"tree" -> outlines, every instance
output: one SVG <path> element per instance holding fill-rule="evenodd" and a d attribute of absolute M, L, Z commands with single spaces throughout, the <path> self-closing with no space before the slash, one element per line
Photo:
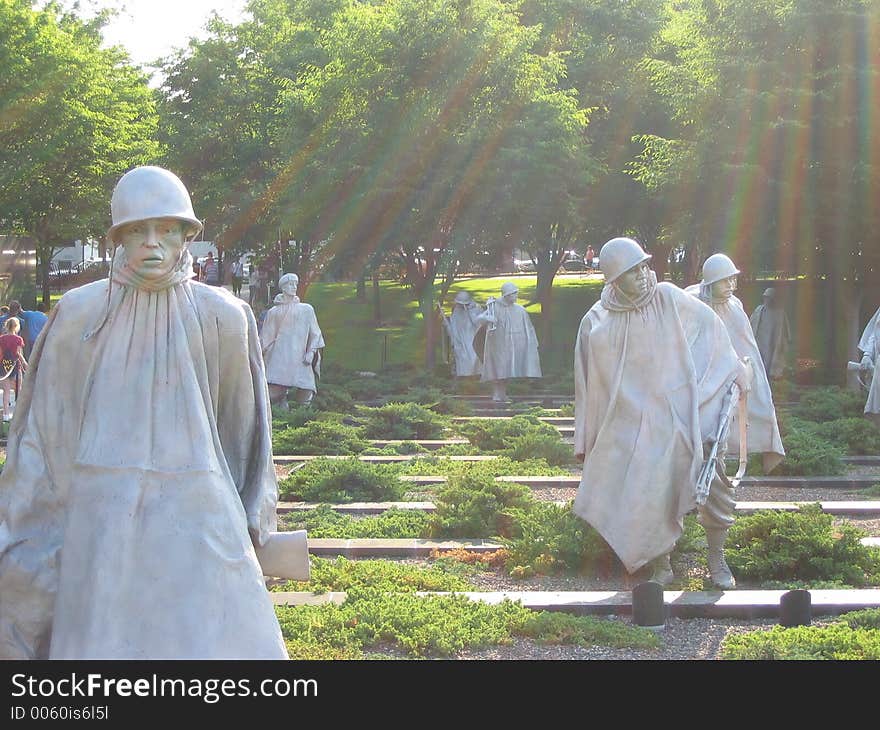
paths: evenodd
<path fill-rule="evenodd" d="M 828 283 L 823 310 L 831 322 L 850 321 L 847 327 L 828 327 L 826 365 L 841 373 L 842 359 L 853 352 L 859 301 L 866 290 L 880 284 L 880 254 L 877 207 L 873 203 L 880 179 L 877 134 L 870 94 L 878 80 L 878 52 L 872 40 L 880 28 L 880 11 L 874 3 L 857 0 L 727 0 L 691 0 L 671 5 L 662 40 L 647 68 L 674 113 L 678 129 L 670 135 L 645 135 L 643 156 L 636 174 L 674 204 L 675 220 L 669 222 L 682 242 L 707 254 L 717 250 L 727 251 L 743 268 L 780 270 Z"/>
<path fill-rule="evenodd" d="M 307 159 L 278 201 L 308 237 L 327 239 L 331 255 L 345 255 L 361 265 L 382 251 L 398 253 L 404 262 L 406 279 L 419 303 L 426 327 L 426 364 L 432 368 L 435 348 L 434 285 L 442 261 L 458 261 L 457 253 L 491 237 L 496 245 L 508 240 L 504 213 L 515 207 L 498 185 L 506 184 L 509 191 L 552 186 L 568 157 L 581 153 L 577 145 L 586 119 L 573 92 L 561 91 L 556 84 L 564 68 L 558 53 L 538 54 L 533 51 L 539 31 L 521 25 L 513 7 L 499 0 L 390 0 L 374 3 L 351 2 L 335 15 L 332 25 L 318 38 L 326 63 L 316 67 L 290 90 L 286 117 L 291 125 L 282 147 L 307 152 Z M 543 133 L 545 153 L 532 153 L 530 133 Z"/>
<path fill-rule="evenodd" d="M 38 263 L 42 272 L 44 304 L 49 304 L 48 266 L 58 244 L 74 238 L 103 237 L 108 225 L 108 200 L 118 178 L 132 166 L 157 160 L 155 103 L 146 78 L 119 48 L 102 49 L 100 29 L 104 16 L 87 23 L 51 4 L 44 9 L 33 9 L 27 0 L 0 0 L 0 68 L 0 109 L 4 110 L 0 130 L 0 219 L 7 229 L 31 235 L 36 242 Z"/>

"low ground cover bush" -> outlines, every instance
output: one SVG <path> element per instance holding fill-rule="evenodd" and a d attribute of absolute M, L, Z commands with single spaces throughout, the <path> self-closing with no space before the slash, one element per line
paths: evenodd
<path fill-rule="evenodd" d="M 378 515 L 358 518 L 338 513 L 328 506 L 324 505 L 304 513 L 287 513 L 279 516 L 279 522 L 283 525 L 285 530 L 307 530 L 310 538 L 327 538 L 346 539 L 369 538 L 422 538 L 427 536 L 429 529 L 429 513 L 416 510 L 392 509 Z"/>
<path fill-rule="evenodd" d="M 297 428 L 301 427 L 310 421 L 318 419 L 322 414 L 319 410 L 309 405 L 291 405 L 289 410 L 282 410 L 275 407 L 272 408 L 272 428 L 274 432 L 289 428 Z"/>
<path fill-rule="evenodd" d="M 773 581 L 774 585 L 794 579 L 802 582 L 825 581 L 840 585 L 860 587 L 880 584 L 880 550 L 862 545 L 860 539 L 867 535 L 864 531 L 849 525 L 834 526 L 832 515 L 823 513 L 819 504 L 805 506 L 797 512 L 763 511 L 737 519 L 729 531 L 726 554 L 728 562 L 738 579 L 760 584 Z"/>
<path fill-rule="evenodd" d="M 542 459 L 552 466 L 562 466 L 574 464 L 573 446 L 562 441 L 558 431 L 554 430 L 555 434 L 541 433 L 530 433 L 512 438 L 508 448 L 504 449 L 500 453 L 515 461 L 525 461 L 536 458 Z"/>
<path fill-rule="evenodd" d="M 517 528 L 517 535 L 503 541 L 509 553 L 506 567 L 514 577 L 528 577 L 535 574 L 546 574 L 567 571 L 581 572 L 594 571 L 605 573 L 622 570 L 622 566 L 612 550 L 596 531 L 572 512 L 571 505 L 560 506 L 547 502 L 535 502 L 529 509 L 512 510 L 513 521 Z"/>
<path fill-rule="evenodd" d="M 516 461 L 502 455 L 495 459 L 475 462 L 467 461 L 456 461 L 434 456 L 426 456 L 415 459 L 401 465 L 400 474 L 414 476 L 454 476 L 458 475 L 491 476 L 542 476 L 567 475 L 571 473 L 564 468 L 552 466 L 542 459 L 530 459 L 523 461 Z"/>
<path fill-rule="evenodd" d="M 416 403 L 393 403 L 374 408 L 361 406 L 356 409 L 355 419 L 362 427 L 364 437 L 370 439 L 398 439 L 421 440 L 442 438 L 449 425 L 449 419 Z"/>
<path fill-rule="evenodd" d="M 310 502 L 356 502 L 399 501 L 408 486 L 399 479 L 399 466 L 392 464 L 379 464 L 361 461 L 356 458 L 346 459 L 315 459 L 293 472 L 279 483 L 279 494 L 284 500 L 297 499 Z"/>
<path fill-rule="evenodd" d="M 357 454 L 370 446 L 369 442 L 363 437 L 361 429 L 338 422 L 313 420 L 298 428 L 287 428 L 273 432 L 273 453 L 277 455 L 336 455 Z"/>
<path fill-rule="evenodd" d="M 818 475 L 831 476 L 845 474 L 845 467 L 842 459 L 846 454 L 845 449 L 821 437 L 809 425 L 803 426 L 794 423 L 787 427 L 783 437 L 783 442 L 786 453 L 785 458 L 774 470 L 773 474 L 779 476 L 805 476 Z M 750 465 L 755 468 L 751 473 L 758 473 L 758 464 Z"/>
<path fill-rule="evenodd" d="M 303 591 L 322 592 L 347 591 L 359 587 L 372 587 L 385 592 L 441 591 L 468 591 L 476 589 L 472 584 L 440 563 L 425 567 L 413 566 L 385 560 L 350 560 L 340 556 L 334 560 L 311 557 L 310 581 L 287 581 L 272 588 L 277 591 Z"/>
<path fill-rule="evenodd" d="M 799 401 L 792 408 L 792 415 L 797 417 L 816 422 L 832 421 L 842 418 L 861 416 L 864 410 L 865 398 L 864 393 L 835 386 L 824 386 L 810 389 L 801 396 Z"/>
<path fill-rule="evenodd" d="M 776 626 L 769 630 L 730 635 L 724 639 L 721 649 L 722 659 L 746 660 L 880 660 L 880 629 L 853 627 L 842 621 L 826 626 L 806 626 L 787 628 Z"/>
<path fill-rule="evenodd" d="M 516 530 L 512 510 L 528 509 L 535 503 L 529 488 L 516 483 L 495 481 L 491 476 L 469 476 L 451 477 L 447 483 L 440 488 L 435 502 L 437 509 L 430 517 L 430 536 L 437 537 L 484 538 L 500 536 L 509 536 Z"/>
<path fill-rule="evenodd" d="M 466 438 L 483 453 L 499 452 L 510 447 L 514 439 L 532 435 L 544 435 L 560 439 L 559 432 L 551 425 L 541 421 L 536 416 L 518 415 L 508 419 L 499 420 L 481 419 L 474 419 L 456 424 L 455 429 L 457 433 Z"/>
<path fill-rule="evenodd" d="M 870 455 L 880 453 L 880 429 L 863 417 L 847 417 L 816 424 L 814 428 L 816 435 L 845 450 L 848 455 Z"/>
<path fill-rule="evenodd" d="M 350 393 L 342 386 L 323 382 L 318 385 L 318 390 L 312 401 L 313 407 L 319 411 L 345 413 L 351 412 L 354 408 L 354 400 Z"/>
<path fill-rule="evenodd" d="M 275 608 L 291 658 L 304 659 L 332 656 L 343 658 L 363 657 L 365 651 L 390 644 L 411 657 L 449 657 L 464 649 L 476 649 L 510 642 L 518 635 L 538 642 L 654 648 L 660 641 L 651 631 L 610 620 L 572 616 L 544 616 L 507 600 L 495 606 L 469 600 L 462 596 L 416 596 L 410 593 L 390 594 L 369 587 L 352 589 L 344 604 Z"/>

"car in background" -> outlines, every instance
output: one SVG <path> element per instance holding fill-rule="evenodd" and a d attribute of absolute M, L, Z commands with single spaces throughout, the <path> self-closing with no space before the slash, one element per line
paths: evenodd
<path fill-rule="evenodd" d="M 585 272 L 591 269 L 590 267 L 582 255 L 575 251 L 569 250 L 571 251 L 567 251 L 560 266 L 560 269 L 569 272 Z"/>
<path fill-rule="evenodd" d="M 517 272 L 522 273 L 536 273 L 537 269 L 534 263 L 531 259 L 514 259 L 514 267 Z"/>

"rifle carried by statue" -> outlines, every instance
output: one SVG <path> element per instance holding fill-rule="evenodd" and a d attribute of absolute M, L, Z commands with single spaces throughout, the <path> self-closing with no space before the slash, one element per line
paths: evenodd
<path fill-rule="evenodd" d="M 745 473 L 747 464 L 747 391 L 742 390 L 737 383 L 733 382 L 725 396 L 721 410 L 721 414 L 709 454 L 704 463 L 696 484 L 696 503 L 703 506 L 708 499 L 711 483 L 717 474 L 723 483 L 731 487 L 736 487 Z M 724 462 L 724 452 L 729 432 L 730 423 L 733 416 L 734 408 L 737 408 L 739 433 L 739 462 L 737 472 L 731 477 L 727 475 Z M 745 365 L 750 366 L 749 358 L 744 358 Z"/>

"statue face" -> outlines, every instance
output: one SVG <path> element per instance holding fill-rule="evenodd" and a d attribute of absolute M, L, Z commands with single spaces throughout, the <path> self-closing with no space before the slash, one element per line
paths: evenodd
<path fill-rule="evenodd" d="M 732 276 L 710 284 L 711 294 L 714 299 L 722 299 L 729 298 L 737 288 L 737 276 Z"/>
<path fill-rule="evenodd" d="M 517 292 L 512 292 L 507 294 L 506 294 L 501 297 L 503 303 L 507 305 L 511 305 L 516 303 L 517 299 Z"/>
<path fill-rule="evenodd" d="M 650 269 L 647 262 L 643 262 L 628 270 L 619 276 L 615 283 L 622 293 L 629 298 L 633 300 L 637 299 L 647 293 L 649 285 L 649 273 Z"/>
<path fill-rule="evenodd" d="M 179 220 L 168 218 L 152 218 L 141 221 L 135 221 L 119 229 L 117 237 L 119 243 L 125 247 L 129 265 L 136 275 L 149 279 L 159 278 L 169 273 L 177 265 L 185 244 L 185 235 L 184 226 Z"/>
<path fill-rule="evenodd" d="M 280 287 L 282 292 L 287 295 L 292 296 L 296 295 L 298 286 L 298 278 L 291 276 L 286 278 L 281 282 Z"/>

